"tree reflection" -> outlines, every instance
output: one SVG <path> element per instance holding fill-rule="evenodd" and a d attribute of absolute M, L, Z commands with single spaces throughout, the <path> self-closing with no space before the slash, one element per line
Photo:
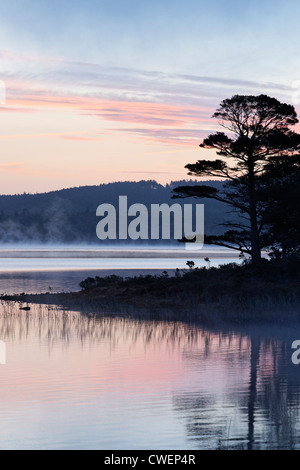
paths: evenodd
<path fill-rule="evenodd" d="M 255 441 L 254 429 L 255 415 L 255 406 L 257 391 L 257 376 L 259 363 L 260 349 L 260 338 L 255 336 L 251 338 L 250 366 L 250 379 L 249 388 L 248 411 L 248 450 L 253 450 L 253 446 Z"/>
<path fill-rule="evenodd" d="M 297 368 L 291 361 L 291 344 L 294 337 L 291 331 L 283 332 L 280 328 L 270 333 L 264 328 L 250 333 L 241 333 L 238 342 L 234 335 L 219 335 L 220 342 L 218 349 L 213 335 L 206 337 L 205 347 L 191 350 L 184 356 L 186 361 L 199 367 L 198 389 L 193 388 L 174 395 L 175 408 L 186 421 L 186 429 L 191 440 L 197 441 L 199 449 L 209 448 L 218 449 L 300 449 L 300 375 Z M 243 369 L 247 373 L 243 375 Z"/>
<path fill-rule="evenodd" d="M 0 340 L 16 343 L 26 343 L 36 339 L 51 352 L 59 344 L 66 348 L 76 345 L 75 351 L 87 345 L 99 346 L 104 343 L 110 352 L 118 349 L 118 353 L 124 354 L 124 345 L 129 348 L 139 345 L 141 351 L 148 348 L 157 349 L 162 348 L 170 360 L 165 362 L 168 368 L 175 361 L 180 362 L 180 367 L 176 367 L 176 374 L 180 372 L 180 377 L 173 382 L 173 397 L 176 414 L 185 424 L 186 433 L 194 446 L 200 449 L 300 449 L 300 368 L 291 363 L 291 345 L 296 336 L 293 330 L 257 328 L 250 330 L 202 328 L 180 322 L 150 320 L 146 321 L 123 317 L 84 315 L 78 312 L 67 312 L 55 307 L 33 306 L 30 312 L 20 311 L 17 303 L 0 303 Z M 147 365 L 147 361 L 139 363 L 140 371 Z M 95 375 L 100 363 L 95 361 Z M 155 363 L 153 368 L 160 368 L 160 363 Z M 126 357 L 121 364 L 127 367 Z M 162 369 L 163 375 L 168 369 Z M 101 352 L 107 351 L 103 346 Z"/>

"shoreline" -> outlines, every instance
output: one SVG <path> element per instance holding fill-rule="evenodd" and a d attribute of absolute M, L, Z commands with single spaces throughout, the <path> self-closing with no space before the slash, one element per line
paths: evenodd
<path fill-rule="evenodd" d="M 53 306 L 63 310 L 75 310 L 84 313 L 101 315 L 105 312 L 111 314 L 127 315 L 130 309 L 132 315 L 144 318 L 170 319 L 210 323 L 257 324 L 268 323 L 285 324 L 289 322 L 295 324 L 300 322 L 300 279 L 298 261 L 291 260 L 290 264 L 267 262 L 257 268 L 251 265 L 225 265 L 220 268 L 201 268 L 180 270 L 173 276 L 169 276 L 167 272 L 163 272 L 159 275 L 143 275 L 127 278 L 120 277 L 114 274 L 104 277 L 87 278 L 80 283 L 81 290 L 63 293 L 52 293 L 1 295 L 0 300 L 20 303 L 20 308 L 34 304 Z"/>

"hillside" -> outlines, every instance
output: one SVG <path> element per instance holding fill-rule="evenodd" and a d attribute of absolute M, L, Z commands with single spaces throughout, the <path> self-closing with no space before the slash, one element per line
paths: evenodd
<path fill-rule="evenodd" d="M 111 203 L 117 210 L 119 196 L 128 196 L 128 205 L 136 203 L 145 204 L 149 210 L 151 204 L 161 204 L 166 203 L 170 205 L 175 203 L 184 204 L 205 204 L 205 233 L 220 233 L 221 228 L 217 225 L 228 219 L 228 209 L 221 202 L 210 200 L 180 199 L 172 200 L 172 189 L 177 186 L 188 184 L 208 184 L 193 181 L 176 181 L 164 186 L 154 181 L 126 182 L 117 182 L 95 186 L 77 187 L 39 194 L 5 195 L 0 196 L 0 243 L 25 243 L 29 242 L 50 243 L 74 243 L 78 242 L 99 243 L 96 234 L 96 226 L 100 219 L 96 215 L 96 210 L 99 205 L 105 203 Z M 214 181 L 209 184 L 219 187 L 223 182 Z"/>

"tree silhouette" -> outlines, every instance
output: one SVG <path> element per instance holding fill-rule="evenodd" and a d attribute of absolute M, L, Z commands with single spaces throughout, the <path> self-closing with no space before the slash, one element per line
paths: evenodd
<path fill-rule="evenodd" d="M 217 200 L 227 204 L 232 211 L 239 214 L 239 221 L 234 223 L 228 221 L 221 224 L 228 228 L 221 236 L 206 236 L 206 243 L 215 244 L 236 249 L 251 256 L 253 262 L 259 262 L 261 258 L 261 250 L 269 246 L 271 239 L 267 237 L 266 216 L 270 201 L 258 196 L 262 184 L 266 189 L 266 184 L 262 178 L 270 168 L 271 163 L 276 166 L 276 162 L 283 158 L 294 157 L 300 149 L 300 135 L 289 129 L 298 122 L 297 115 L 293 106 L 280 102 L 276 99 L 265 95 L 254 96 L 244 95 L 236 95 L 229 99 L 223 100 L 213 116 L 228 133 L 218 132 L 207 137 L 199 147 L 207 149 L 214 149 L 222 159 L 211 160 L 200 160 L 193 164 L 186 165 L 190 175 L 201 177 L 213 177 L 222 178 L 226 181 L 221 191 L 209 185 L 197 186 L 180 186 L 174 190 L 174 197 L 197 197 Z"/>
<path fill-rule="evenodd" d="M 271 159 L 261 180 L 261 188 L 258 194 L 258 198 L 264 202 L 266 207 L 264 215 L 264 219 L 268 228 L 268 236 L 271 247 L 271 253 L 273 257 L 280 258 L 285 257 L 292 253 L 299 252 L 300 234 L 300 207 L 299 203 L 300 199 L 300 154 L 295 156 L 283 157 L 278 161 Z"/>
<path fill-rule="evenodd" d="M 187 261 L 186 264 L 191 270 L 195 267 L 195 262 L 193 261 Z"/>

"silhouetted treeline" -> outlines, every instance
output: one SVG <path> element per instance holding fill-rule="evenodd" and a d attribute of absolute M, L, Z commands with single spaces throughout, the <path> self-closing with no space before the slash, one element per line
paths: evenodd
<path fill-rule="evenodd" d="M 217 226 L 227 217 L 227 211 L 225 205 L 217 201 L 201 201 L 191 198 L 172 201 L 172 191 L 174 187 L 191 183 L 191 181 L 178 181 L 165 185 L 159 184 L 155 181 L 126 182 L 117 182 L 95 186 L 77 187 L 39 194 L 6 195 L 0 196 L 0 241 L 6 243 L 25 242 L 58 243 L 74 243 L 78 242 L 99 243 L 96 233 L 96 226 L 100 219 L 96 215 L 96 209 L 100 204 L 109 203 L 118 209 L 119 196 L 128 196 L 128 206 L 136 203 L 140 203 L 145 205 L 150 209 L 151 204 L 194 204 L 205 203 L 205 232 L 219 233 L 221 229 Z M 213 181 L 209 183 L 219 188 L 224 184 L 218 181 Z M 194 184 L 205 184 L 193 181 Z M 169 240 L 164 242 L 170 244 Z M 162 243 L 161 240 L 155 243 Z"/>

